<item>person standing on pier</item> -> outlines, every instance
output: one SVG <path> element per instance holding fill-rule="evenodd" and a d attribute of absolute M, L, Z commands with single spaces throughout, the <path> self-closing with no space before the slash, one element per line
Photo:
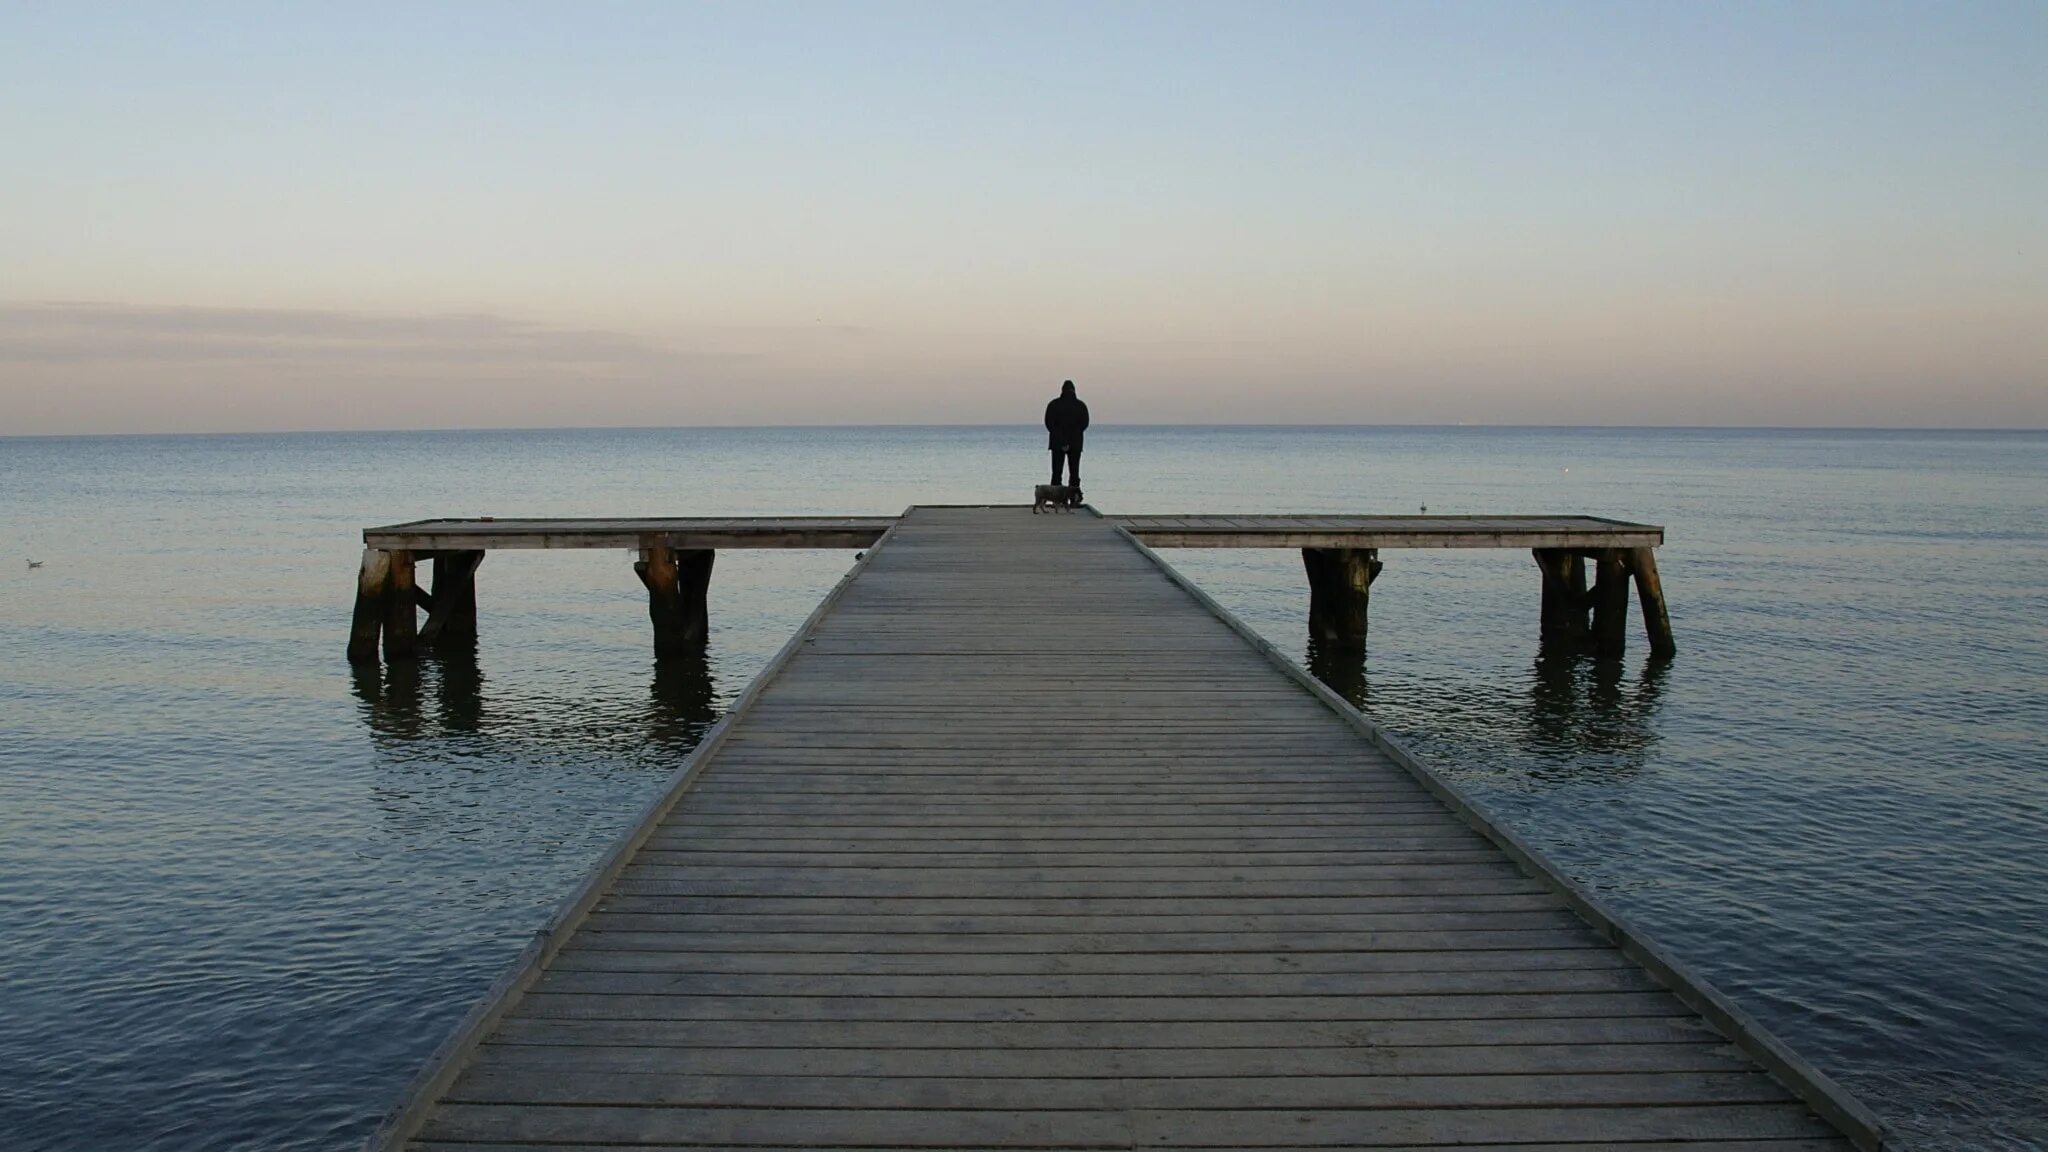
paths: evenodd
<path fill-rule="evenodd" d="M 1062 467 L 1064 462 L 1074 488 L 1080 488 L 1080 458 L 1083 446 L 1083 435 L 1089 424 L 1088 407 L 1077 397 L 1074 383 L 1070 380 L 1063 382 L 1061 395 L 1048 403 L 1044 419 L 1049 435 L 1049 447 L 1052 457 L 1052 485 L 1062 484 Z"/>

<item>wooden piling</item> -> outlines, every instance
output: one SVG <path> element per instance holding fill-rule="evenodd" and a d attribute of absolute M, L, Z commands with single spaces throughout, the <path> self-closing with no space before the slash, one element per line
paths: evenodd
<path fill-rule="evenodd" d="M 1594 656 L 1605 659 L 1617 659 L 1625 655 L 1628 594 L 1630 575 L 1625 549 L 1600 549 L 1595 554 L 1597 576 L 1591 594 L 1593 612 L 1591 646 Z"/>
<path fill-rule="evenodd" d="M 378 664 L 378 644 L 386 612 L 385 601 L 388 591 L 390 568 L 390 554 L 383 549 L 365 548 L 360 566 L 349 641 L 347 645 L 347 658 L 350 664 Z"/>
<path fill-rule="evenodd" d="M 1583 557 L 1564 549 L 1540 548 L 1531 551 L 1542 575 L 1542 594 L 1540 624 L 1540 642 L 1546 648 L 1558 653 L 1577 653 L 1585 647 L 1588 639 L 1588 601 Z"/>
<path fill-rule="evenodd" d="M 1363 648 L 1367 637 L 1370 586 L 1382 569 L 1376 549 L 1304 548 L 1301 552 L 1311 591 L 1309 622 L 1310 635 L 1320 644 L 1338 648 Z"/>
<path fill-rule="evenodd" d="M 418 626 L 414 553 L 404 550 L 392 550 L 387 553 L 389 561 L 388 591 L 384 598 L 383 654 L 386 661 L 412 660 L 417 658 L 417 632 Z"/>
<path fill-rule="evenodd" d="M 1646 631 L 1653 655 L 1660 657 L 1675 656 L 1675 645 L 1653 548 L 1639 547 L 1628 550 L 1628 563 L 1633 575 Z"/>
<path fill-rule="evenodd" d="M 654 646 L 657 659 L 689 656 L 701 650 L 708 640 L 708 587 L 716 551 L 708 549 L 677 550 L 657 543 L 642 549 L 643 559 L 635 564 L 635 571 L 649 592 L 649 616 L 654 630 Z"/>
<path fill-rule="evenodd" d="M 449 648 L 473 646 L 476 640 L 476 614 L 475 573 L 485 554 L 482 550 L 438 551 L 433 555 L 432 593 L 427 602 L 428 616 L 420 630 L 418 640 L 422 646 Z"/>
<path fill-rule="evenodd" d="M 679 587 L 685 615 L 685 638 L 693 649 L 701 650 L 708 642 L 708 589 L 715 559 L 715 549 L 681 549 L 676 552 Z"/>

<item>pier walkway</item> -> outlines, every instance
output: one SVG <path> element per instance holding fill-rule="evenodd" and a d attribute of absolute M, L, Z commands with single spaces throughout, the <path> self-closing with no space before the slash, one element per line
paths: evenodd
<path fill-rule="evenodd" d="M 1879 1145 L 1867 1113 L 1537 859 L 1327 692 L 1290 669 L 1112 522 L 1088 514 L 1035 516 L 1022 508 L 914 509 L 894 524 L 708 737 L 667 793 L 442 1052 L 379 1140 L 387 1147 L 444 1151 L 510 1148 L 1375 1148 L 1622 1149 L 1813 1152 Z"/>

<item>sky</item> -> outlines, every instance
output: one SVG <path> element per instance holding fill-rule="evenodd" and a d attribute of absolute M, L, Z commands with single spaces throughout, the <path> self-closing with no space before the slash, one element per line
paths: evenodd
<path fill-rule="evenodd" d="M 365 428 L 1031 422 L 1062 379 L 1074 379 L 1101 423 L 1601 424 L 2048 427 L 2048 4 L 2040 3 L 1093 3 L 29 4 L 0 2 L 0 435 Z"/>

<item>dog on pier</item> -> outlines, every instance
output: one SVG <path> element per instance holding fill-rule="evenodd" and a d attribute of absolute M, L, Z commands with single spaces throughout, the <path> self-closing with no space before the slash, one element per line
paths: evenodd
<path fill-rule="evenodd" d="M 1042 511 L 1055 512 L 1078 508 L 1082 501 L 1083 494 L 1079 486 L 1067 485 L 1040 484 L 1035 486 L 1032 512 L 1036 514 Z"/>

